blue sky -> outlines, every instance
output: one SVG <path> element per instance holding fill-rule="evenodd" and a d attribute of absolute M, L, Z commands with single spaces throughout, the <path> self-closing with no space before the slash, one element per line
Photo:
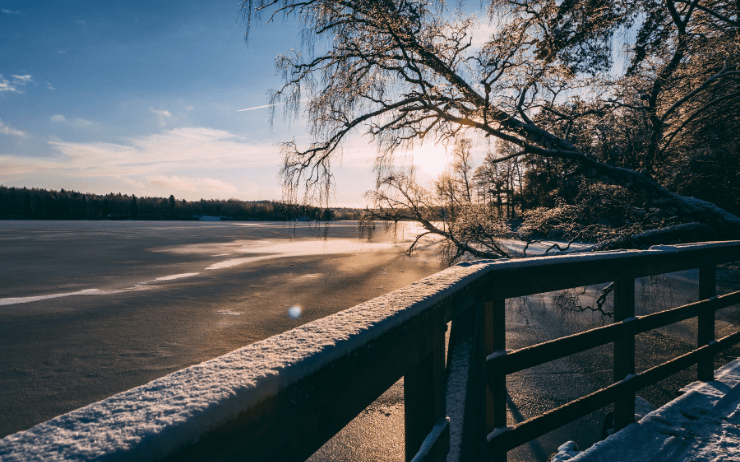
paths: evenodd
<path fill-rule="evenodd" d="M 238 110 L 267 104 L 267 91 L 280 85 L 273 68 L 274 56 L 300 45 L 296 26 L 290 22 L 253 26 L 248 45 L 244 40 L 245 25 L 240 14 L 238 1 L 118 2 L 59 1 L 55 2 L 0 2 L 0 184 L 57 189 L 62 188 L 98 193 L 119 192 L 141 195 L 170 195 L 191 200 L 202 198 L 280 199 L 281 191 L 277 176 L 281 159 L 273 144 L 290 139 L 307 140 L 301 121 L 288 124 L 279 116 L 270 131 L 267 109 Z M 338 203 L 364 204 L 361 194 L 373 184 L 367 156 L 364 162 L 349 162 L 337 171 Z"/>
<path fill-rule="evenodd" d="M 300 119 L 287 124 L 278 110 L 273 129 L 269 127 L 267 109 L 239 110 L 267 104 L 268 91 L 281 85 L 273 66 L 275 56 L 301 46 L 295 22 L 253 23 L 249 44 L 244 41 L 245 27 L 238 0 L 210 2 L 184 0 L 175 2 L 0 1 L 0 181 L 2 185 L 74 190 L 97 193 L 119 192 L 147 196 L 170 196 L 192 200 L 203 198 L 281 199 L 281 190 L 277 175 L 281 160 L 274 143 L 292 139 L 305 143 L 310 140 Z M 363 193 L 375 185 L 371 168 L 375 149 L 358 135 L 348 143 L 343 161 L 335 167 L 336 193 L 331 204 L 364 206 Z M 439 164 L 446 159 L 443 147 L 425 146 L 426 157 Z"/>

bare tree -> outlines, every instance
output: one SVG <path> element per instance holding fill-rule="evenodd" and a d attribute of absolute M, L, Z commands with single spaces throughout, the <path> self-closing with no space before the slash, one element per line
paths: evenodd
<path fill-rule="evenodd" d="M 424 236 L 433 235 L 443 238 L 442 257 L 447 265 L 468 254 L 478 258 L 493 258 L 508 257 L 512 255 L 501 242 L 506 239 L 518 238 L 505 222 L 492 215 L 487 204 L 473 202 L 468 175 L 473 166 L 465 167 L 463 162 L 459 162 L 460 158 L 465 159 L 469 153 L 463 150 L 455 163 L 458 167 L 441 175 L 435 185 L 436 192 L 432 193 L 417 183 L 413 167 L 405 171 L 397 169 L 382 177 L 378 183 L 376 189 L 366 194 L 374 206 L 367 209 L 361 219 L 360 227 L 363 232 L 373 230 L 377 220 L 395 223 L 402 221 L 414 221 L 422 225 L 425 231 L 419 235 L 408 249 L 406 254 L 411 254 Z"/>
<path fill-rule="evenodd" d="M 365 130 L 376 140 L 378 187 L 393 186 L 408 201 L 402 205 L 424 225 L 435 226 L 424 216 L 429 207 L 423 194 L 415 195 L 412 176 L 396 176 L 392 170 L 394 152 L 431 138 L 439 142 L 467 137 L 494 138 L 517 148 L 511 154 L 495 158 L 497 163 L 532 155 L 573 167 L 578 174 L 604 184 L 624 188 L 646 199 L 643 208 L 677 218 L 665 222 L 666 226 L 615 238 L 598 248 L 639 245 L 674 240 L 737 238 L 740 230 L 740 218 L 707 201 L 682 196 L 666 188 L 677 145 L 708 122 L 705 116 L 727 110 L 737 115 L 738 101 L 740 4 L 726 0 L 592 0 L 490 0 L 487 19 L 495 30 L 480 47 L 473 46 L 472 35 L 479 19 L 448 9 L 444 1 L 404 0 L 244 0 L 243 9 L 247 18 L 267 13 L 271 19 L 288 13 L 297 17 L 303 26 L 307 55 L 296 52 L 276 59 L 285 84 L 271 95 L 271 103 L 284 102 L 288 108 L 298 112 L 301 99 L 307 96 L 306 112 L 314 142 L 303 148 L 292 142 L 283 144 L 284 165 L 281 172 L 287 191 L 325 191 L 331 183 L 331 160 L 341 153 L 342 142 L 354 130 Z M 642 121 L 645 136 L 628 152 L 602 151 L 614 133 L 610 120 Z M 629 60 L 620 73 L 612 62 L 612 43 L 621 43 Z M 458 250 L 476 255 L 476 247 L 451 239 Z M 629 31 L 637 31 L 634 43 L 619 38 L 630 36 Z M 478 207 L 458 211 L 475 215 Z M 492 220 L 471 220 L 478 225 Z"/>

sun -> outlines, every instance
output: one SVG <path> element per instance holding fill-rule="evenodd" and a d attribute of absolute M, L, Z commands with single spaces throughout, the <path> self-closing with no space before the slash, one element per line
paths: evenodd
<path fill-rule="evenodd" d="M 447 166 L 450 159 L 444 146 L 438 145 L 424 145 L 413 150 L 413 161 L 414 165 L 421 168 L 427 175 L 437 176 L 443 172 Z"/>

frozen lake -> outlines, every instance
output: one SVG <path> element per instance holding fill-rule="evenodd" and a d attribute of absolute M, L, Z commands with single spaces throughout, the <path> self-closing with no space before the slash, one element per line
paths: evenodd
<path fill-rule="evenodd" d="M 1 437 L 162 376 L 349 307 L 407 285 L 441 269 L 433 240 L 426 240 L 412 259 L 402 256 L 416 229 L 410 225 L 393 238 L 379 231 L 371 241 L 358 240 L 356 222 L 331 222 L 326 238 L 311 225 L 264 222 L 107 222 L 0 221 L 0 433 Z M 509 421 L 520 421 L 612 383 L 611 345 L 509 376 Z M 311 458 L 312 462 L 339 460 L 378 461 L 403 460 L 403 387 L 400 381 Z M 507 348 L 520 348 L 610 322 L 592 313 L 564 313 L 553 308 L 553 293 L 508 301 Z M 697 299 L 696 270 L 637 282 L 638 315 L 666 309 Z M 509 461 L 544 460 L 564 441 L 575 440 L 583 448 L 598 440 L 607 408 L 510 452 Z M 695 342 L 696 322 L 690 321 L 637 336 L 639 371 L 690 350 Z M 656 406 L 675 398 L 675 391 L 695 378 L 691 371 L 685 371 L 639 393 Z M 740 310 L 730 309 L 718 316 L 718 337 L 738 330 Z M 719 270 L 719 294 L 740 287 L 738 271 Z M 718 365 L 740 354 L 736 348 L 717 358 Z M 577 303 L 593 303 L 594 288 L 588 289 Z"/>
<path fill-rule="evenodd" d="M 195 363 L 209 359 L 407 285 L 441 269 L 438 259 L 427 246 L 410 259 L 401 255 L 412 234 L 400 232 L 395 239 L 379 231 L 369 243 L 358 238 L 355 222 L 331 222 L 325 240 L 312 225 L 261 222 L 1 221 L 0 226 L 0 360 L 0 433 L 1 437 Z"/>

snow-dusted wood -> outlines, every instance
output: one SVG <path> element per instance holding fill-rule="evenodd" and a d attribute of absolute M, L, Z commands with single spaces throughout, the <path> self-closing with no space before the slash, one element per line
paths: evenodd
<path fill-rule="evenodd" d="M 626 327 L 623 337 L 614 341 L 614 382 L 618 382 L 635 373 L 635 342 L 634 333 L 630 327 L 631 323 L 623 323 Z M 635 314 L 635 279 L 623 279 L 614 282 L 614 323 L 620 322 L 633 318 Z M 634 422 L 634 405 L 635 399 L 634 395 L 628 395 L 615 402 L 614 408 L 615 430 L 619 430 L 629 424 Z"/>
<path fill-rule="evenodd" d="M 704 346 L 715 340 L 715 310 L 705 310 L 698 315 L 697 340 L 697 346 Z M 716 295 L 716 266 L 705 266 L 700 268 L 699 273 L 699 300 L 708 299 Z M 710 381 L 714 380 L 714 357 L 712 356 L 698 363 L 697 368 L 697 380 Z"/>
<path fill-rule="evenodd" d="M 438 328 L 430 334 L 432 338 L 433 346 L 430 352 L 404 376 L 405 446 L 405 454 L 407 462 L 414 459 L 430 433 L 438 422 L 446 416 L 445 403 L 445 338 L 442 319 L 438 317 Z M 435 461 L 441 461 L 440 453 L 432 453 L 424 460 Z M 446 446 L 449 447 L 449 438 Z"/>
<path fill-rule="evenodd" d="M 419 450 L 410 462 L 438 462 L 446 460 L 446 456 L 449 451 L 450 445 L 450 420 L 447 416 L 438 420 L 431 431 L 423 441 Z"/>

